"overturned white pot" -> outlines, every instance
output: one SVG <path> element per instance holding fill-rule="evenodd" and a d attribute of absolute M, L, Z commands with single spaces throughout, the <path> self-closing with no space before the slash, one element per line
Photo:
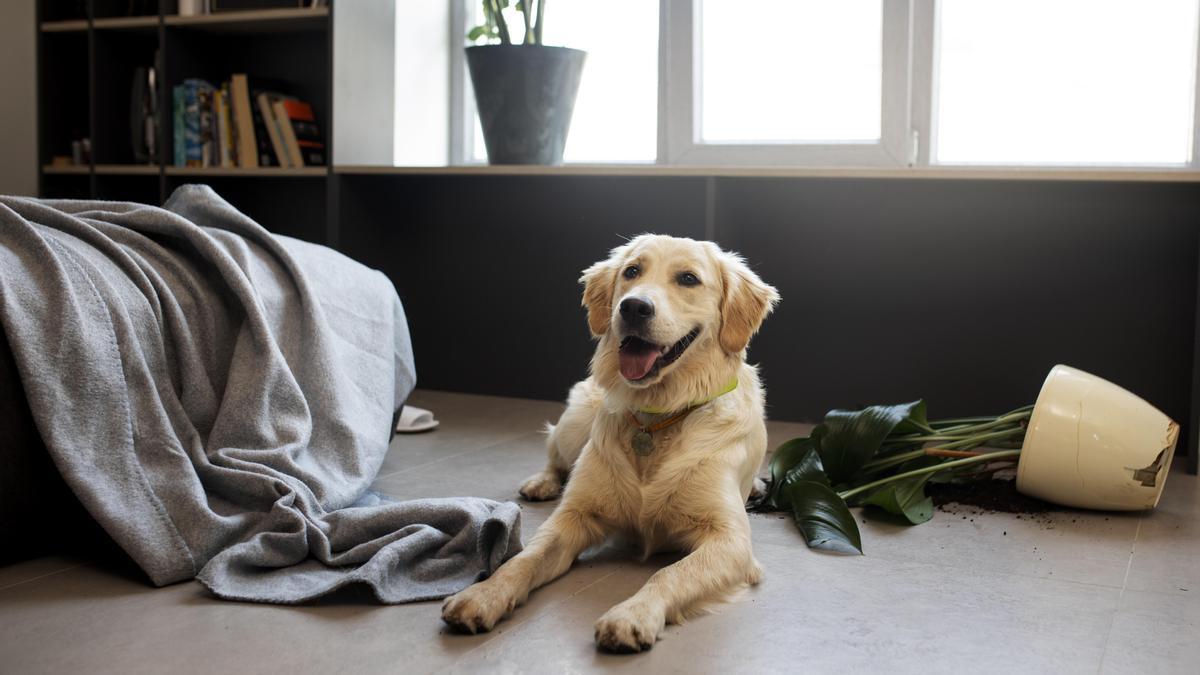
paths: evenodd
<path fill-rule="evenodd" d="M 1141 510 L 1156 507 L 1166 479 L 1178 437 L 1179 425 L 1150 404 L 1122 388 L 1094 375 L 1062 365 L 1056 365 L 1045 380 L 1030 419 L 1019 462 L 1016 486 L 1022 493 L 1066 506 L 1106 510 Z"/>

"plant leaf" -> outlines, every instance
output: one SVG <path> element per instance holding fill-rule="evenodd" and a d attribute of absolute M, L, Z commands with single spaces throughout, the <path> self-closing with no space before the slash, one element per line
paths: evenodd
<path fill-rule="evenodd" d="M 467 36 L 468 39 L 473 41 L 479 39 L 479 38 L 489 34 L 489 27 L 485 25 L 480 25 L 471 29 Z"/>
<path fill-rule="evenodd" d="M 930 424 L 927 418 L 927 406 L 923 400 L 918 400 L 911 403 L 902 405 L 912 406 L 907 416 L 894 428 L 893 433 L 900 434 L 923 433 L 934 433 L 935 429 Z"/>
<path fill-rule="evenodd" d="M 769 467 L 771 482 L 768 494 L 767 503 L 777 509 L 784 509 L 788 508 L 782 495 L 782 490 L 787 481 L 787 474 L 811 452 L 815 453 L 815 449 L 809 437 L 799 437 L 781 444 L 773 454 Z"/>
<path fill-rule="evenodd" d="M 861 538 L 854 518 L 844 500 L 828 486 L 811 480 L 798 480 L 785 485 L 784 496 L 792 506 L 794 521 L 810 548 L 820 549 L 849 554 L 862 554 Z"/>
<path fill-rule="evenodd" d="M 827 413 L 824 422 L 815 429 L 810 437 L 816 446 L 823 466 L 832 484 L 838 485 L 851 479 L 861 466 L 878 452 L 884 441 L 901 423 L 907 421 L 913 425 L 924 423 L 924 402 L 920 400 L 904 404 L 883 406 L 871 406 L 859 411 L 834 410 Z"/>
<path fill-rule="evenodd" d="M 874 491 L 861 502 L 865 506 L 873 506 L 881 508 L 887 512 L 905 519 L 910 524 L 918 524 L 926 522 L 933 517 L 933 500 L 925 494 L 924 485 L 932 474 L 927 474 L 887 484 Z"/>

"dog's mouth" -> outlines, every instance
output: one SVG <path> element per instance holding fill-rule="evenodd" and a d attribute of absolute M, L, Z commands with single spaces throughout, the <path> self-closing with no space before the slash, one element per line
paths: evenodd
<path fill-rule="evenodd" d="M 642 382 L 657 374 L 660 370 L 678 360 L 699 334 L 701 328 L 697 327 L 671 346 L 661 346 L 632 335 L 623 338 L 619 348 L 619 368 L 623 377 L 630 382 Z"/>

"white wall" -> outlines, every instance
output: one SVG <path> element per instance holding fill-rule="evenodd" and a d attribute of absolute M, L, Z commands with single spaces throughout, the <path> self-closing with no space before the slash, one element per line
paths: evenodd
<path fill-rule="evenodd" d="M 0 194 L 35 195 L 37 190 L 37 161 L 36 16 L 36 0 L 0 0 Z"/>
<path fill-rule="evenodd" d="M 435 166 L 448 164 L 449 138 L 450 64 L 449 40 L 450 2 L 405 3 L 398 2 L 395 29 L 395 56 L 394 165 Z"/>
<path fill-rule="evenodd" d="M 393 159 L 394 147 L 394 107 L 395 76 L 394 31 L 396 23 L 396 0 L 356 0 L 335 3 L 334 34 L 334 115 L 333 164 L 361 164 L 390 165 Z"/>

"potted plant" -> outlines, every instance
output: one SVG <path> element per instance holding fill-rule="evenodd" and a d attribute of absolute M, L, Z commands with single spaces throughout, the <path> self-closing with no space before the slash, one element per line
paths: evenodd
<path fill-rule="evenodd" d="M 490 164 L 561 164 L 586 54 L 582 51 L 561 47 L 549 47 L 542 44 L 545 0 L 520 0 L 515 7 L 523 17 L 524 31 L 519 42 L 514 43 L 503 12 L 510 0 L 482 0 L 484 23 L 472 29 L 467 36 L 469 40 L 486 39 L 489 44 L 467 47 L 465 51 Z"/>
<path fill-rule="evenodd" d="M 1104 379 L 1060 364 L 1051 370 L 1035 403 L 999 416 L 928 421 L 924 401 L 888 406 L 872 406 L 859 411 L 832 410 L 809 436 L 791 440 L 778 447 L 770 464 L 770 485 L 758 509 L 790 511 L 810 547 L 852 553 L 862 553 L 861 539 L 849 505 L 878 507 L 914 525 L 925 522 L 933 516 L 933 505 L 924 488 L 929 481 L 971 482 L 1016 465 L 1016 486 L 1022 493 L 1066 506 L 1108 510 L 1135 510 L 1153 508 L 1161 496 L 1178 436 L 1178 424 L 1143 400 Z"/>

